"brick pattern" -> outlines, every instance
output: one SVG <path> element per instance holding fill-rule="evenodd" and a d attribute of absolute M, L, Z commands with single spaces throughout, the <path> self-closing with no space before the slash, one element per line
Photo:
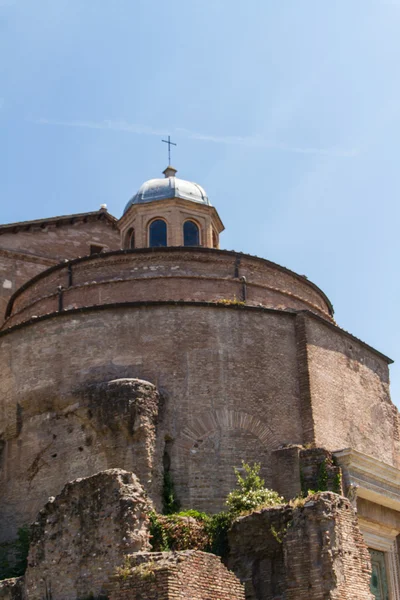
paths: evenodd
<path fill-rule="evenodd" d="M 230 551 L 228 565 L 245 584 L 247 600 L 272 600 L 278 598 L 289 600 L 374 600 L 369 588 L 371 572 L 369 553 L 357 523 L 357 518 L 348 500 L 330 492 L 323 492 L 309 498 L 304 506 L 291 509 L 287 506 L 260 511 L 239 519 L 235 522 L 229 535 Z"/>
<path fill-rule="evenodd" d="M 109 222 L 99 210 L 99 214 L 87 221 L 79 220 L 60 226 L 55 222 L 44 226 L 27 224 L 24 229 L 16 227 L 14 233 L 8 230 L 4 233 L 0 228 L 0 327 L 3 321 L 7 304 L 12 294 L 23 284 L 41 272 L 65 259 L 69 259 L 88 255 L 90 251 L 90 244 L 96 244 L 110 250 L 117 250 L 120 246 L 120 238 L 118 229 Z"/>
<path fill-rule="evenodd" d="M 389 374 L 387 360 L 362 343 L 343 334 L 340 329 L 327 325 L 317 318 L 306 318 L 309 379 L 315 432 L 315 445 L 333 451 L 350 447 L 396 467 L 400 467 L 400 443 L 398 439 L 398 411 L 391 402 L 389 388 Z"/>
<path fill-rule="evenodd" d="M 162 420 L 157 423 L 156 438 L 167 450 L 177 495 L 183 507 L 216 512 L 224 507 L 224 497 L 236 484 L 233 467 L 241 467 L 241 461 L 260 462 L 267 485 L 271 485 L 271 451 L 286 441 L 300 442 L 302 434 L 297 392 L 296 350 L 294 342 L 294 314 L 208 306 L 169 305 L 134 307 L 67 315 L 16 330 L 0 337 L 0 363 L 2 367 L 0 417 L 0 431 L 4 441 L 0 474 L 0 531 L 6 540 L 12 538 L 18 527 L 33 520 L 48 497 L 59 493 L 67 481 L 108 468 L 136 469 L 129 430 L 129 419 L 116 417 L 99 423 L 95 412 L 82 398 L 82 390 L 91 385 L 116 379 L 137 378 L 156 384 L 165 397 Z M 155 500 L 152 490 L 146 476 L 142 483 Z M 162 469 L 162 461 L 153 456 L 155 468 Z M 116 409 L 125 411 L 124 405 L 112 404 Z"/>
<path fill-rule="evenodd" d="M 8 327 L 29 319 L 33 315 L 37 316 L 59 311 L 59 286 L 63 287 L 62 308 L 73 308 L 129 301 L 164 300 L 219 301 L 223 300 L 242 301 L 254 306 L 262 305 L 268 308 L 301 310 L 307 309 L 330 320 L 330 306 L 324 295 L 305 279 L 263 260 L 244 255 L 239 256 L 231 252 L 207 250 L 170 248 L 108 254 L 79 261 L 51 270 L 25 287 L 14 299 L 10 318 L 7 322 Z"/>
<path fill-rule="evenodd" d="M 107 587 L 110 600 L 140 600 L 144 598 L 148 600 L 245 600 L 244 588 L 235 575 L 227 569 L 215 555 L 198 551 L 186 551 L 171 553 L 144 553 L 130 557 L 130 565 L 129 574 L 125 566 L 122 575 L 113 577 L 111 582 Z"/>
<path fill-rule="evenodd" d="M 313 448 L 309 449 L 302 449 L 300 452 L 300 460 L 299 462 L 301 485 L 303 493 L 307 493 L 308 490 L 319 491 L 325 490 L 334 492 L 339 494 L 343 494 L 342 478 L 341 473 L 341 468 L 335 465 L 332 453 L 322 448 Z"/>
<path fill-rule="evenodd" d="M 60 224 L 55 220 L 50 223 L 27 223 L 19 228 L 17 223 L 14 231 L 4 231 L 0 229 L 0 248 L 14 251 L 23 252 L 29 255 L 53 259 L 58 262 L 64 259 L 69 259 L 88 255 L 90 251 L 90 244 L 102 246 L 109 250 L 120 249 L 120 236 L 117 226 L 109 221 L 101 210 L 96 214 L 87 218 L 74 219 L 73 214 L 69 222 Z"/>
<path fill-rule="evenodd" d="M 313 442 L 315 437 L 315 426 L 312 408 L 312 403 L 310 385 L 310 379 L 308 359 L 308 351 L 306 327 L 306 317 L 302 314 L 298 314 L 296 317 L 295 325 L 297 352 L 298 378 L 299 382 L 299 389 L 302 408 L 303 442 L 305 444 Z"/>
<path fill-rule="evenodd" d="M 23 577 L 19 577 L 17 578 L 9 579 L 0 581 L 0 600 L 24 600 L 24 584 Z"/>
<path fill-rule="evenodd" d="M 343 495 L 342 469 L 335 465 L 335 461 L 332 453 L 322 448 L 314 448 L 306 449 L 298 445 L 289 445 L 289 446 L 277 449 L 272 454 L 274 464 L 272 486 L 276 490 L 288 500 L 307 494 L 309 490 L 316 491 L 332 491 Z"/>
<path fill-rule="evenodd" d="M 211 248 L 213 247 L 213 231 L 218 244 L 219 235 L 224 227 L 215 208 L 188 200 L 175 198 L 132 205 L 119 221 L 121 232 L 122 248 L 129 248 L 130 234 L 133 227 L 135 234 L 135 246 L 141 249 L 149 246 L 149 224 L 156 219 L 163 219 L 167 225 L 167 246 L 183 246 L 183 225 L 186 220 L 193 220 L 198 225 L 200 232 L 200 245 Z"/>
<path fill-rule="evenodd" d="M 309 500 L 302 510 L 295 511 L 292 525 L 288 530 L 284 540 L 285 565 L 287 581 L 286 600 L 324 600 L 328 598 L 335 600 L 375 600 L 370 590 L 371 567 L 369 553 L 358 525 L 356 516 L 348 500 L 326 491 Z"/>
<path fill-rule="evenodd" d="M 150 508 L 142 487 L 135 475 L 118 469 L 101 472 L 91 477 L 77 480 L 67 484 L 60 495 L 49 500 L 33 525 L 31 542 L 28 559 L 28 567 L 25 577 L 25 595 L 30 600 L 41 600 L 48 597 L 60 600 L 102 595 L 105 584 L 118 565 L 123 565 L 125 556 L 135 552 L 149 549 L 148 512 Z"/>

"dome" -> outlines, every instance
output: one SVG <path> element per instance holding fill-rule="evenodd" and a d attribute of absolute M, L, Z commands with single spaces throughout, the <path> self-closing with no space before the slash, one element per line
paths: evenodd
<path fill-rule="evenodd" d="M 174 198 L 180 198 L 203 204 L 210 206 L 208 197 L 204 189 L 196 183 L 188 181 L 175 177 L 176 171 L 173 167 L 167 167 L 164 172 L 166 178 L 158 178 L 149 180 L 142 184 L 138 191 L 127 204 L 124 211 L 125 214 L 132 204 L 140 204 L 160 200 Z"/>

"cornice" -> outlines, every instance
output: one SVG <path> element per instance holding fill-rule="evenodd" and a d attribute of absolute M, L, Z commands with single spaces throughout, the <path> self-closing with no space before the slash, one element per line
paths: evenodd
<path fill-rule="evenodd" d="M 342 468 L 346 484 L 357 486 L 357 495 L 368 500 L 395 510 L 400 511 L 400 470 L 375 458 L 350 448 L 347 448 L 333 453 L 338 463 Z"/>
<path fill-rule="evenodd" d="M 0 255 L 3 255 L 13 259 L 22 260 L 26 262 L 38 263 L 44 265 L 51 267 L 57 265 L 57 260 L 52 259 L 48 257 L 23 251 L 17 250 L 8 249 L 0 247 Z"/>
<path fill-rule="evenodd" d="M 152 212 L 156 209 L 163 209 L 171 207 L 181 207 L 186 209 L 190 212 L 197 212 L 207 214 L 211 213 L 218 226 L 218 233 L 221 233 L 225 228 L 216 208 L 213 206 L 203 204 L 181 198 L 169 198 L 167 199 L 154 200 L 146 203 L 132 204 L 127 211 L 118 221 L 117 224 L 120 230 L 124 229 L 130 222 L 133 215 L 139 212 L 141 213 Z"/>
<path fill-rule="evenodd" d="M 39 229 L 53 224 L 58 226 L 69 225 L 79 221 L 87 221 L 104 220 L 115 228 L 117 225 L 117 219 L 104 208 L 97 211 L 51 217 L 41 219 L 26 221 L 4 224 L 0 224 L 0 235 L 6 233 L 17 233 L 21 231 L 27 231 L 31 229 Z"/>

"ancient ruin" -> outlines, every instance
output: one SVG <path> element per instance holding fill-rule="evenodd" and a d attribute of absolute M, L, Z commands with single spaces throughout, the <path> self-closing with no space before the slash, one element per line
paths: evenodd
<path fill-rule="evenodd" d="M 334 320 L 332 304 L 323 292 L 305 277 L 264 259 L 218 248 L 224 225 L 201 185 L 176 178 L 176 170 L 169 166 L 162 178 L 150 180 L 132 197 L 119 221 L 102 206 L 100 211 L 0 225 L 0 563 L 0 598 L 85 598 L 89 597 L 174 599 L 238 598 L 259 599 L 400 599 L 398 540 L 400 532 L 400 415 L 390 399 L 388 357 L 339 327 Z M 235 470 L 243 463 L 260 463 L 265 484 L 289 500 L 305 501 L 264 509 L 235 521 L 229 535 L 230 553 L 221 560 L 194 547 L 168 556 L 150 550 L 149 514 L 162 511 L 169 484 L 180 507 L 214 514 L 224 509 L 226 495 L 235 487 Z M 19 561 L 19 537 L 34 523 L 25 579 L 12 578 Z M 123 514 L 126 529 L 106 529 Z M 194 570 L 200 577 L 191 589 Z"/>

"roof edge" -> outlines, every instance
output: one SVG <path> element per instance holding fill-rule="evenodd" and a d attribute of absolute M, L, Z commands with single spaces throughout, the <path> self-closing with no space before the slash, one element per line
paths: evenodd
<path fill-rule="evenodd" d="M 96 211 L 51 217 L 33 220 L 18 222 L 4 224 L 0 224 L 0 235 L 10 230 L 16 233 L 21 230 L 35 226 L 48 225 L 52 223 L 57 223 L 60 225 L 64 225 L 71 224 L 71 222 L 82 221 L 86 219 L 90 220 L 103 219 L 107 221 L 114 226 L 117 226 L 118 219 L 112 215 L 104 208 L 101 208 L 97 211 Z"/>
<path fill-rule="evenodd" d="M 159 253 L 166 252 L 170 253 L 177 252 L 197 252 L 229 255 L 239 258 L 250 258 L 267 264 L 283 272 L 285 272 L 301 281 L 306 283 L 321 295 L 327 304 L 330 316 L 334 314 L 333 306 L 326 294 L 315 284 L 307 278 L 292 271 L 267 259 L 231 250 L 216 249 L 212 248 L 199 246 L 195 247 L 169 246 L 163 247 L 128 249 L 124 249 L 101 253 L 93 256 L 85 256 L 63 261 L 41 272 L 26 282 L 16 290 L 9 300 L 6 312 L 6 317 L 10 316 L 15 299 L 27 288 L 52 272 L 65 267 L 68 264 L 73 264 L 101 258 L 103 260 L 112 255 L 132 254 Z"/>

